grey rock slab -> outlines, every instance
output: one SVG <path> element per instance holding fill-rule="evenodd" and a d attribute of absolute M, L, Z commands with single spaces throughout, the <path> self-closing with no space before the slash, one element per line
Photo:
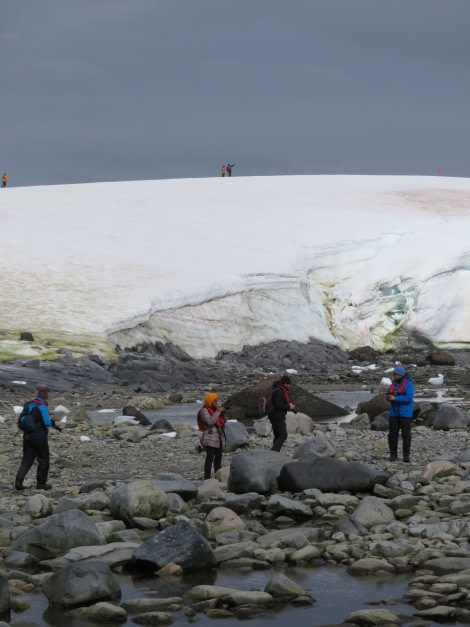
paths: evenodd
<path fill-rule="evenodd" d="M 107 564 L 112 568 L 125 564 L 132 558 L 133 551 L 140 545 L 140 542 L 115 542 L 100 546 L 86 546 L 73 548 L 64 555 L 51 560 L 45 560 L 41 562 L 41 566 L 49 568 L 54 571 L 64 567 L 71 563 L 98 560 Z"/>

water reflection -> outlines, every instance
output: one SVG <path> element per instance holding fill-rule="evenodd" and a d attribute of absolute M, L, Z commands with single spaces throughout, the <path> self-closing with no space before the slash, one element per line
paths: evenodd
<path fill-rule="evenodd" d="M 401 601 L 410 575 L 404 574 L 367 577 L 351 577 L 344 567 L 334 566 L 310 567 L 285 567 L 280 568 L 284 574 L 301 586 L 316 600 L 313 606 L 295 608 L 285 605 L 257 616 L 252 623 L 258 627 L 279 626 L 286 627 L 295 623 L 296 627 L 308 627 L 340 623 L 353 611 L 377 607 L 386 608 L 393 612 L 400 613 L 412 619 L 415 609 Z M 122 574 L 116 575 L 121 585 L 121 602 L 141 598 L 157 598 L 180 597 L 188 604 L 185 594 L 188 589 L 199 584 L 217 585 L 242 590 L 263 590 L 274 571 L 245 571 L 230 569 L 213 570 L 184 575 L 182 578 L 164 578 L 149 574 L 136 575 Z M 11 625 L 21 626 L 32 625 L 39 627 L 90 627 L 91 623 L 62 610 L 47 608 L 47 600 L 42 594 L 21 596 L 31 604 L 31 608 L 21 614 L 13 614 Z M 189 624 L 188 618 L 181 612 L 171 612 L 175 619 L 172 624 L 178 627 Z M 214 621 L 198 613 L 194 620 L 202 627 L 214 626 Z M 223 623 L 232 627 L 241 623 L 237 618 L 226 618 Z M 125 623 L 120 623 L 126 627 L 130 627 L 135 624 L 130 615 Z M 438 627 L 438 623 L 426 622 L 428 627 Z M 449 623 L 458 627 L 463 627 L 461 623 Z"/>

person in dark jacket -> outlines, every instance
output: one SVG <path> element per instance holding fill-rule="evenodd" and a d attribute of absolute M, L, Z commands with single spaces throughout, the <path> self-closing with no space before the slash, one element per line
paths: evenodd
<path fill-rule="evenodd" d="M 402 433 L 403 447 L 403 460 L 406 464 L 410 462 L 411 441 L 411 422 L 413 415 L 413 409 L 414 387 L 410 375 L 403 366 L 399 365 L 395 367 L 393 374 L 393 381 L 386 394 L 386 400 L 390 402 L 389 417 L 389 427 L 388 440 L 390 455 L 390 461 L 397 461 L 398 440 L 400 429 Z"/>
<path fill-rule="evenodd" d="M 28 410 L 32 411 L 36 406 L 38 415 L 37 427 L 34 431 L 23 434 L 23 457 L 15 479 L 15 488 L 18 490 L 24 490 L 24 480 L 28 472 L 36 459 L 38 463 L 36 488 L 43 490 L 51 490 L 51 485 L 47 481 L 50 463 L 50 459 L 48 441 L 48 428 L 53 427 L 60 431 L 61 429 L 51 420 L 48 409 L 49 399 L 49 391 L 45 388 L 40 388 L 36 396 L 29 404 Z"/>
<path fill-rule="evenodd" d="M 228 176 L 231 177 L 232 167 L 236 166 L 234 165 L 236 164 L 232 164 L 228 163 L 227 166 L 226 171 L 227 169 Z"/>
<path fill-rule="evenodd" d="M 225 414 L 226 410 L 223 406 L 219 405 L 218 397 L 216 393 L 208 393 L 205 397 L 203 406 L 198 414 L 204 426 L 204 430 L 201 437 L 201 443 L 206 451 L 206 457 L 204 467 L 204 479 L 210 479 L 211 475 L 212 465 L 214 465 L 214 472 L 220 469 L 222 464 L 222 455 L 226 440 L 225 431 L 224 429 L 226 420 Z"/>
<path fill-rule="evenodd" d="M 283 375 L 281 379 L 273 384 L 274 390 L 271 397 L 273 408 L 268 415 L 273 431 L 273 444 L 271 450 L 279 452 L 287 438 L 286 412 L 295 410 L 295 405 L 289 401 L 289 392 L 291 385 L 291 380 L 289 376 Z"/>

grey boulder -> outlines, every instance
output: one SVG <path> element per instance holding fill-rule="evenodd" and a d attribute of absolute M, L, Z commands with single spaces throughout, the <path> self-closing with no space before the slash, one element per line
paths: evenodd
<path fill-rule="evenodd" d="M 234 451 L 239 448 L 245 446 L 249 445 L 249 435 L 245 425 L 240 422 L 235 421 L 231 421 L 226 423 L 225 430 L 226 441 L 225 450 L 228 452 Z"/>
<path fill-rule="evenodd" d="M 43 583 L 42 590 L 48 599 L 50 606 L 70 608 L 86 605 L 100 601 L 109 600 L 119 598 L 121 593 L 119 584 L 108 565 L 100 561 L 91 561 L 69 564 L 54 574 Z"/>
<path fill-rule="evenodd" d="M 243 494 L 249 492 L 256 492 L 260 494 L 274 493 L 278 491 L 277 480 L 282 468 L 292 460 L 277 452 L 256 449 L 258 450 L 249 451 L 242 453 L 234 458 L 231 463 L 229 476 L 227 484 L 228 491 L 238 494 Z"/>
<path fill-rule="evenodd" d="M 445 404 L 440 406 L 440 407 L 434 419 L 433 425 L 435 429 L 441 430 L 462 429 L 467 428 L 470 422 L 470 414 L 461 408 Z"/>
<path fill-rule="evenodd" d="M 60 556 L 70 549 L 79 546 L 103 545 L 105 541 L 96 523 L 81 510 L 69 510 L 62 513 L 52 515 L 42 524 L 32 528 L 22 534 L 10 545 L 9 550 L 29 553 L 41 560 L 49 559 Z"/>

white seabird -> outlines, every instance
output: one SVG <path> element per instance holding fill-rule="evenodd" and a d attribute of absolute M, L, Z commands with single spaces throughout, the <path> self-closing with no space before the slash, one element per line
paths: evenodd
<path fill-rule="evenodd" d="M 442 374 L 438 374 L 437 377 L 433 377 L 429 378 L 428 383 L 429 384 L 432 386 L 437 387 L 439 387 L 443 385 L 444 376 Z"/>

